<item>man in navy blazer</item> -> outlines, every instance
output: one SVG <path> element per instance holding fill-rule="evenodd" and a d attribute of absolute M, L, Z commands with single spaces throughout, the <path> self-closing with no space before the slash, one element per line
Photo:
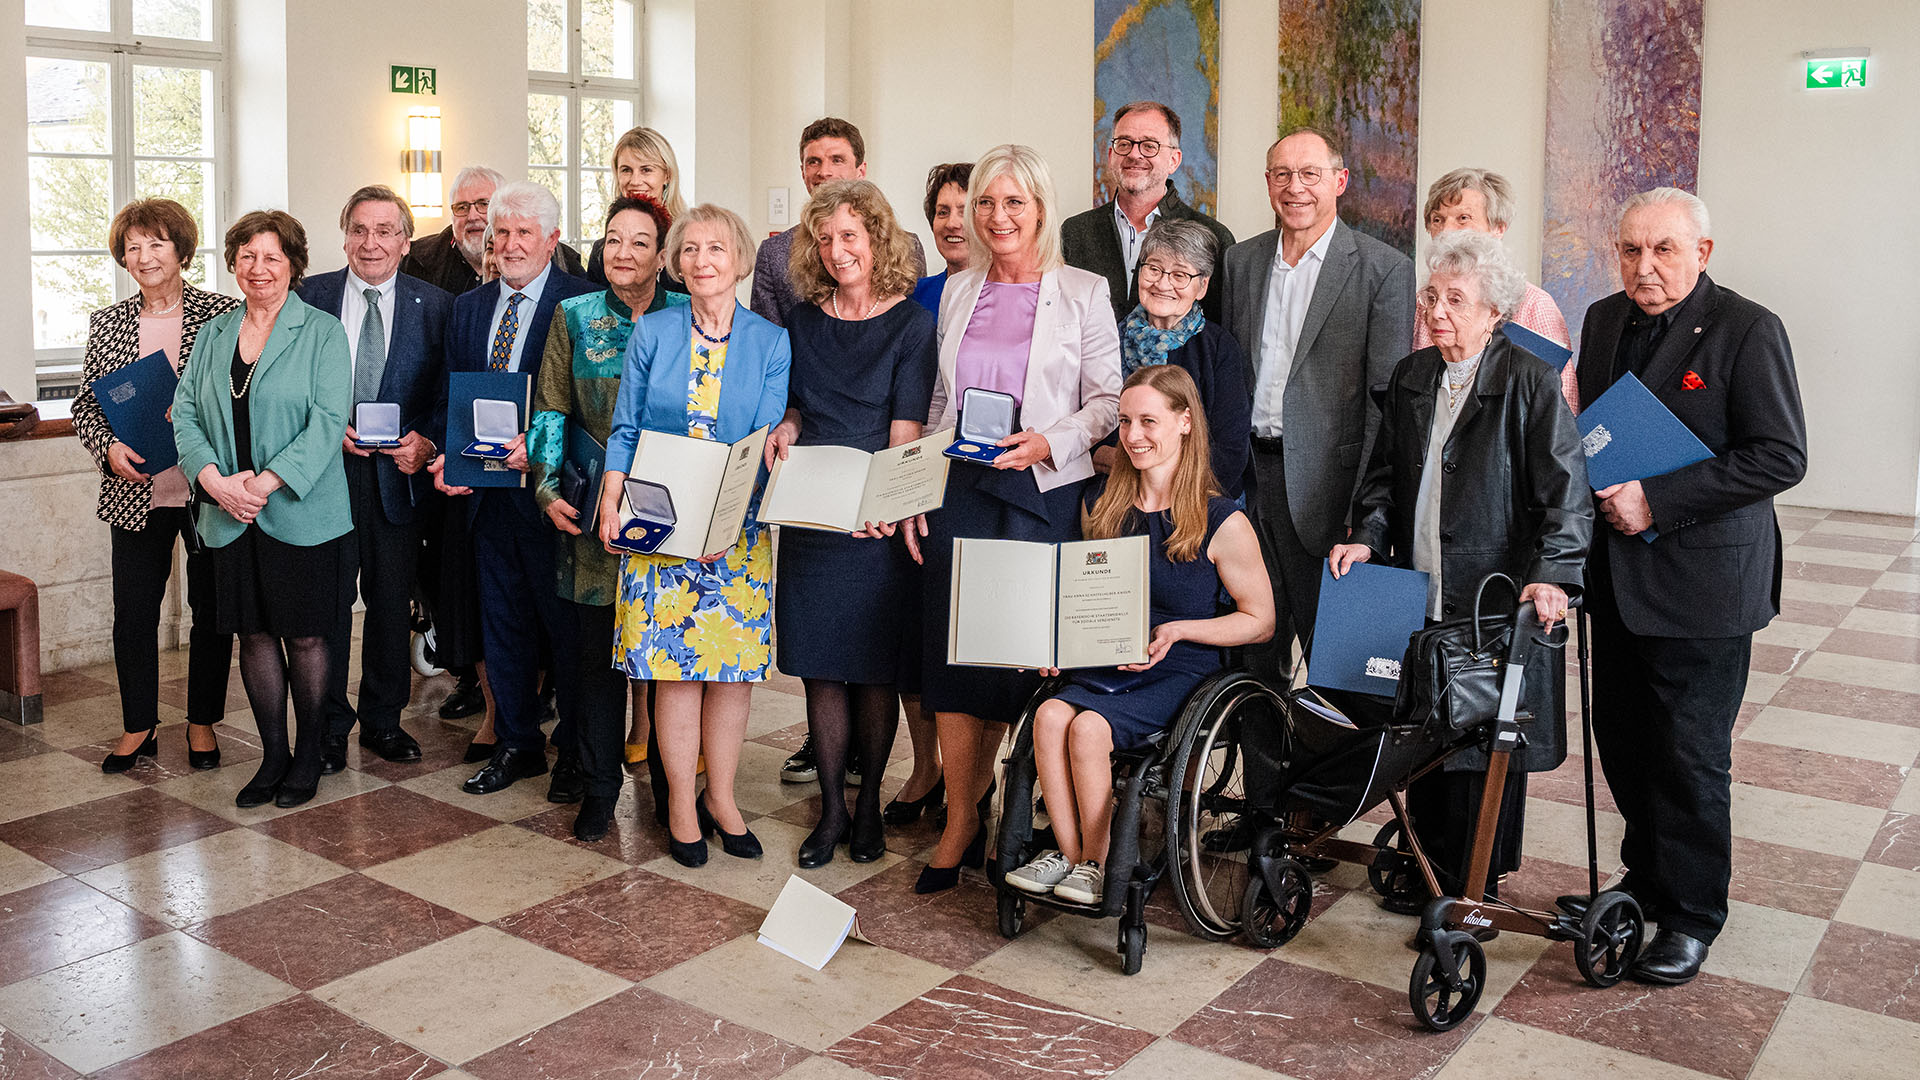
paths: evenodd
<path fill-rule="evenodd" d="M 527 486 L 472 490 L 444 484 L 444 454 L 431 467 L 440 491 L 467 496 L 465 509 L 455 506 L 449 513 L 463 514 L 474 534 L 487 681 L 494 697 L 498 740 L 490 760 L 462 788 L 469 793 L 486 794 L 548 771 L 538 700 L 540 642 L 543 629 L 554 657 L 571 653 L 571 622 L 556 591 L 554 533 Z M 499 186 L 489 204 L 489 226 L 502 278 L 460 295 L 454 302 L 447 357 L 448 372 L 509 371 L 527 373 L 535 384 L 555 309 L 561 300 L 598 290 L 594 284 L 556 269 L 550 261 L 559 239 L 559 205 L 549 190 L 521 181 Z M 585 781 L 571 740 L 570 689 L 562 686 L 559 701 L 561 721 L 553 736 L 562 753 L 548 795 L 557 802 L 579 801 Z M 513 441 L 508 465 L 525 473 L 528 465 L 524 433 Z M 445 441 L 446 397 L 443 387 L 437 411 L 438 441 Z"/>
<path fill-rule="evenodd" d="M 406 201 L 385 185 L 370 185 L 353 193 L 340 216 L 348 268 L 307 278 L 298 291 L 304 301 L 342 320 L 352 353 L 355 409 L 367 402 L 398 404 L 400 413 L 399 445 L 374 451 L 357 446 L 352 415 L 343 448 L 358 550 L 360 591 L 365 603 L 358 718 L 361 745 L 389 761 L 418 762 L 420 746 L 400 725 L 400 714 L 410 699 L 410 610 L 419 542 L 414 508 L 426 495 L 426 465 L 435 450 L 429 435 L 444 374 L 444 342 L 453 298 L 443 290 L 397 271 L 412 238 L 413 218 Z M 351 614 L 347 615 L 332 634 L 324 770 L 333 774 L 346 766 L 347 739 L 357 716 L 347 697 Z"/>

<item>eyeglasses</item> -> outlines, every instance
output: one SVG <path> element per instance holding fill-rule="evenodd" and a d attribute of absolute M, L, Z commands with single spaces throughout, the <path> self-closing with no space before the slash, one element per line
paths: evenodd
<path fill-rule="evenodd" d="M 357 241 L 366 239 L 369 235 L 383 242 L 397 238 L 402 235 L 401 230 L 383 225 L 370 229 L 363 225 L 353 225 L 347 231 L 348 237 Z"/>
<path fill-rule="evenodd" d="M 1138 269 L 1138 278 L 1142 285 L 1156 283 L 1164 278 L 1176 289 L 1184 289 L 1201 275 L 1185 271 L 1168 269 L 1153 263 L 1143 263 Z"/>
<path fill-rule="evenodd" d="M 1281 168 L 1266 169 L 1266 176 L 1272 184 L 1283 187 L 1288 186 L 1296 176 L 1304 187 L 1312 187 L 1318 184 L 1329 171 L 1314 167 L 1309 167 L 1296 170 Z"/>
<path fill-rule="evenodd" d="M 1156 157 L 1164 145 L 1156 140 L 1136 140 L 1124 137 L 1115 137 L 1110 142 L 1111 149 L 1123 157 L 1137 151 L 1142 157 L 1150 159 Z M 1173 144 L 1173 148 L 1177 149 L 1177 144 Z"/>
<path fill-rule="evenodd" d="M 489 209 L 489 199 L 476 200 L 452 203 L 450 209 L 455 216 L 464 216 L 473 211 L 484 213 Z"/>

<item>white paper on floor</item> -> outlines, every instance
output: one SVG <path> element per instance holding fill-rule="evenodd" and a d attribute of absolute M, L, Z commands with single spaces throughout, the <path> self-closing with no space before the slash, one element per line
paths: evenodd
<path fill-rule="evenodd" d="M 855 908 L 795 875 L 791 875 L 759 930 L 760 943 L 816 970 L 821 970 L 848 938 L 871 944 L 860 932 Z"/>

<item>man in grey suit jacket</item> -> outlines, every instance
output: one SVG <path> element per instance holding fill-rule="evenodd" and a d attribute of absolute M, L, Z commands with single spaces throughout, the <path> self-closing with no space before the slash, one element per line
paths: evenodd
<path fill-rule="evenodd" d="M 1171 108 L 1159 102 L 1141 100 L 1117 109 L 1105 167 L 1116 199 L 1062 221 L 1063 257 L 1068 264 L 1106 276 L 1116 321 L 1123 321 L 1139 303 L 1135 275 L 1146 232 L 1158 220 L 1197 220 L 1213 234 L 1218 251 L 1224 252 L 1234 244 L 1232 232 L 1219 222 L 1182 202 L 1168 179 L 1182 163 L 1180 120 Z M 1216 323 L 1222 318 L 1224 291 L 1210 289 L 1200 302 L 1205 318 Z"/>
<path fill-rule="evenodd" d="M 1235 245 L 1225 256 L 1225 323 L 1248 352 L 1254 447 L 1247 492 L 1276 593 L 1279 628 L 1271 644 L 1249 651 L 1254 671 L 1272 680 L 1291 675 L 1290 632 L 1310 651 L 1321 567 L 1330 548 L 1345 538 L 1353 495 L 1365 468 L 1380 417 L 1379 401 L 1394 367 L 1410 350 L 1415 307 L 1413 267 L 1404 254 L 1339 222 L 1336 203 L 1348 180 L 1343 158 L 1331 135 L 1303 128 L 1281 138 L 1267 151 L 1267 187 L 1281 227 Z"/>
<path fill-rule="evenodd" d="M 366 602 L 358 715 L 361 745 L 390 761 L 419 761 L 419 744 L 399 726 L 400 714 L 411 698 L 410 607 L 419 538 L 414 511 L 429 487 L 424 466 L 435 450 L 427 434 L 444 374 L 444 340 L 453 298 L 447 291 L 397 271 L 410 242 L 414 222 L 405 201 L 383 184 L 356 190 L 341 214 L 348 268 L 307 278 L 299 290 L 303 300 L 343 320 L 352 352 L 355 407 L 364 402 L 388 402 L 400 405 L 399 445 L 378 451 L 356 447 L 353 416 L 343 446 L 358 553 L 360 593 Z M 350 616 L 332 634 L 324 769 L 333 773 L 346 766 L 346 737 L 357 717 L 347 698 Z"/>

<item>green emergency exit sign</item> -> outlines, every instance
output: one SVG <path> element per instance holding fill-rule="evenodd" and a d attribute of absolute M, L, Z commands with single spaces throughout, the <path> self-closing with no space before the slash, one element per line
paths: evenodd
<path fill-rule="evenodd" d="M 391 93 L 431 95 L 437 96 L 437 68 L 399 65 L 390 65 L 390 89 Z"/>
<path fill-rule="evenodd" d="M 1867 84 L 1867 58 L 1863 56 L 1847 57 L 1807 58 L 1805 62 L 1805 85 L 1807 89 L 1854 89 L 1865 88 Z"/>

